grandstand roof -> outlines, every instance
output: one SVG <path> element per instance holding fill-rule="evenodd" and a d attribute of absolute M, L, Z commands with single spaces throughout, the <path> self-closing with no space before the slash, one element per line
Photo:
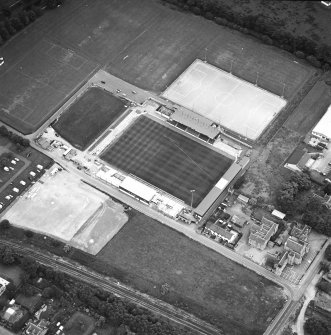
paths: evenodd
<path fill-rule="evenodd" d="M 120 185 L 120 188 L 131 193 L 148 202 L 150 202 L 157 192 L 152 188 L 139 181 L 128 176 L 123 181 Z"/>
<path fill-rule="evenodd" d="M 326 112 L 311 132 L 316 133 L 321 134 L 330 139 L 331 137 L 331 104 Z"/>
<path fill-rule="evenodd" d="M 184 125 L 212 139 L 216 137 L 220 132 L 217 127 L 212 127 L 213 121 L 195 112 L 182 108 L 177 110 L 171 115 L 171 119 Z"/>
<path fill-rule="evenodd" d="M 195 213 L 200 216 L 202 217 L 208 210 L 212 205 L 218 198 L 237 174 L 238 174 L 242 167 L 238 164 L 237 163 L 233 163 L 223 176 L 217 183 L 200 203 L 196 209 L 195 208 Z"/>

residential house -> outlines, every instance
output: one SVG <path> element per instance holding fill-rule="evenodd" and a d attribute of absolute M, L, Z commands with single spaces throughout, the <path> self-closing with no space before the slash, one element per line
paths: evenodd
<path fill-rule="evenodd" d="M 291 230 L 290 235 L 302 241 L 307 241 L 308 239 L 309 234 L 311 230 L 311 227 L 307 225 L 304 224 L 294 223 L 294 225 Z"/>
<path fill-rule="evenodd" d="M 309 246 L 308 242 L 299 240 L 299 239 L 293 236 L 290 236 L 287 240 L 284 245 L 284 249 L 288 251 L 289 251 L 288 258 L 288 264 L 292 265 L 295 264 L 301 264 L 303 257 L 309 250 Z"/>
<path fill-rule="evenodd" d="M 238 233 L 232 230 L 228 230 L 220 226 L 217 222 L 213 223 L 212 221 L 208 221 L 206 224 L 204 231 L 206 233 L 208 233 L 215 236 L 216 237 L 224 240 L 228 242 L 228 243 L 232 243 L 236 238 L 238 235 Z"/>
<path fill-rule="evenodd" d="M 249 244 L 250 245 L 261 250 L 263 250 L 266 248 L 267 244 L 270 239 L 276 232 L 278 228 L 278 224 L 270 220 L 263 217 L 260 225 L 258 225 L 254 224 L 251 229 L 248 242 Z"/>
<path fill-rule="evenodd" d="M 29 322 L 27 329 L 25 330 L 25 334 L 28 335 L 44 335 L 47 333 L 48 329 L 49 322 L 45 320 L 41 320 L 37 323 Z"/>

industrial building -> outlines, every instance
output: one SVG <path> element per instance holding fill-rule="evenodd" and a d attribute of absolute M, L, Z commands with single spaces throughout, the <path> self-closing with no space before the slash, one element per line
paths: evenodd
<path fill-rule="evenodd" d="M 312 135 L 318 137 L 318 138 L 323 140 L 330 141 L 331 139 L 331 105 L 330 105 L 327 111 L 313 129 L 312 131 Z"/>

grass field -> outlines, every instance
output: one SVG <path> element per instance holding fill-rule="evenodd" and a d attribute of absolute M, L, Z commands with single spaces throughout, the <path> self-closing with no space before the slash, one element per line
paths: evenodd
<path fill-rule="evenodd" d="M 66 324 L 64 328 L 66 334 L 71 335 L 90 335 L 92 332 L 94 328 L 94 319 L 89 316 L 80 312 L 76 312 L 69 320 Z"/>
<path fill-rule="evenodd" d="M 304 136 L 313 128 L 325 113 L 327 109 L 331 103 L 331 86 L 326 85 L 323 81 L 318 81 L 314 86 L 305 98 L 301 102 L 292 114 L 285 124 L 287 128 L 297 132 Z"/>
<path fill-rule="evenodd" d="M 210 149 L 209 147 L 159 123 L 146 117 L 141 117 L 121 135 L 121 137 L 102 154 L 101 158 L 110 164 L 118 168 L 134 175 L 188 203 L 191 201 L 191 189 L 197 190 L 194 194 L 194 206 L 196 206 L 205 196 L 211 188 L 222 176 L 231 165 L 232 160 Z"/>
<path fill-rule="evenodd" d="M 224 334 L 231 335 L 259 335 L 263 333 L 272 319 L 278 313 L 284 302 L 282 290 L 266 279 L 192 240 L 175 231 L 140 213 L 134 212 L 130 220 L 115 237 L 97 256 L 98 261 L 104 261 L 104 268 L 117 269 L 122 275 L 122 280 L 140 290 L 156 296 L 193 313 L 199 317 L 212 323 L 224 330 Z M 168 283 L 170 287 L 169 293 L 163 297 L 160 292 L 163 283 Z"/>
<path fill-rule="evenodd" d="M 119 117 L 126 108 L 125 106 L 125 102 L 104 90 L 96 87 L 90 88 L 62 114 L 53 127 L 61 136 L 75 147 L 81 150 L 85 150 L 107 127 Z"/>
<path fill-rule="evenodd" d="M 83 57 L 78 55 L 73 51 L 50 41 L 46 38 L 40 40 L 25 51 L 22 56 L 12 67 L 1 69 L 0 76 L 0 119 L 21 132 L 26 134 L 34 131 L 56 111 L 56 107 L 68 96 L 71 91 L 85 79 L 87 75 L 95 69 L 96 65 Z M 10 49 L 11 45 L 10 41 L 4 48 Z M 21 39 L 22 35 L 17 37 Z"/>
<path fill-rule="evenodd" d="M 85 5 L 79 0 L 71 0 L 55 11 L 49 11 L 2 48 L 2 55 L 5 59 L 5 65 L 0 68 L 0 119 L 25 133 L 36 130 L 55 110 L 58 105 L 70 96 L 73 90 L 79 85 L 98 67 L 104 66 L 111 73 L 131 83 L 156 92 L 161 92 L 172 82 L 197 58 L 204 59 L 206 54 L 209 63 L 229 71 L 233 59 L 233 73 L 253 84 L 259 71 L 259 85 L 276 94 L 281 95 L 285 83 L 285 98 L 289 100 L 315 70 L 310 67 L 294 62 L 293 56 L 234 31 L 229 30 L 203 18 L 173 10 L 154 0 L 143 0 L 138 3 L 133 0 L 86 0 Z"/>
<path fill-rule="evenodd" d="M 280 97 L 263 90 L 232 75 L 208 64 L 200 60 L 196 60 L 180 77 L 163 93 L 164 97 L 185 107 L 201 114 L 213 121 L 249 139 L 256 140 L 263 131 L 276 116 L 285 105 L 286 101 Z"/>

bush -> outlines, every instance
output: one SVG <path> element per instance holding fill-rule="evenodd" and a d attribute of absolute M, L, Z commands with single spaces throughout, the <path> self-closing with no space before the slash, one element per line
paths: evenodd
<path fill-rule="evenodd" d="M 1 221 L 0 224 L 0 230 L 2 231 L 10 229 L 11 225 L 9 221 L 6 219 L 5 219 Z"/>
<path fill-rule="evenodd" d="M 311 64 L 316 67 L 320 68 L 321 66 L 321 62 L 318 60 L 317 60 L 315 56 L 311 55 L 310 55 L 306 57 L 306 60 Z"/>
<path fill-rule="evenodd" d="M 329 261 L 331 262 L 331 245 L 327 245 L 329 246 L 326 248 L 325 254 L 325 258 Z"/>
<path fill-rule="evenodd" d="M 300 51 L 295 51 L 294 54 L 295 56 L 301 59 L 304 59 L 306 56 L 304 52 Z"/>
<path fill-rule="evenodd" d="M 28 230 L 26 231 L 24 232 L 26 233 L 24 233 L 26 237 L 31 238 L 35 235 L 34 234 L 32 231 Z"/>

